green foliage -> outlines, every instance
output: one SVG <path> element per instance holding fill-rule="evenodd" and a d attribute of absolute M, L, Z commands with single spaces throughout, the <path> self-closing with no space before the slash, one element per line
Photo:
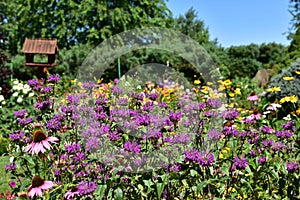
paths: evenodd
<path fill-rule="evenodd" d="M 276 99 L 279 100 L 287 96 L 291 96 L 294 95 L 299 97 L 300 89 L 300 75 L 296 74 L 296 71 L 300 71 L 300 59 L 297 59 L 296 62 L 292 63 L 288 68 L 284 69 L 278 74 L 275 76 L 273 76 L 268 86 L 268 88 L 276 87 L 280 87 L 280 91 L 272 93 L 268 93 L 267 96 L 268 100 L 271 102 L 275 101 Z M 295 79 L 290 81 L 284 80 L 283 80 L 283 77 L 292 77 Z"/>
<path fill-rule="evenodd" d="M 12 54 L 16 54 L 21 47 L 26 37 L 35 38 L 57 38 L 59 48 L 69 48 L 74 45 L 80 43 L 88 43 L 94 45 L 98 45 L 105 39 L 115 34 L 138 27 L 149 26 L 157 26 L 164 27 L 167 25 L 170 14 L 170 10 L 166 6 L 165 2 L 161 0 L 156 1 L 144 0 L 143 1 L 137 0 L 124 1 L 114 0 L 88 0 L 82 1 L 70 0 L 66 1 L 60 0 L 43 0 L 38 2 L 34 0 L 25 1 L 21 0 L 14 0 L 0 3 L 0 10 L 4 16 L 4 29 L 6 34 L 9 39 L 7 47 Z"/>

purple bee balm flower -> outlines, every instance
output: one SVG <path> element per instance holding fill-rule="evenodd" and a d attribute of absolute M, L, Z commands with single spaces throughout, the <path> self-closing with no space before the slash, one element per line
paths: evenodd
<path fill-rule="evenodd" d="M 285 124 L 282 124 L 282 126 L 285 130 L 289 130 L 293 132 L 295 131 L 294 121 L 293 123 L 293 121 L 289 121 Z"/>
<path fill-rule="evenodd" d="M 199 158 L 198 159 L 198 163 L 202 165 L 202 167 L 210 166 L 212 165 L 214 161 L 214 157 L 213 154 L 209 153 L 201 153 Z"/>
<path fill-rule="evenodd" d="M 288 171 L 288 172 L 292 173 L 298 171 L 299 167 L 300 166 L 296 163 L 298 162 L 288 162 L 286 163 L 286 167 Z"/>
<path fill-rule="evenodd" d="M 171 109 L 169 116 L 169 118 L 171 122 L 176 123 L 182 118 L 183 114 L 180 112 L 174 113 Z"/>
<path fill-rule="evenodd" d="M 262 132 L 265 133 L 275 133 L 275 130 L 268 126 L 263 126 L 261 129 Z"/>
<path fill-rule="evenodd" d="M 248 162 L 246 158 L 244 156 L 240 159 L 237 155 L 233 160 L 233 164 L 236 168 L 237 169 L 241 170 L 246 168 L 248 166 Z"/>
<path fill-rule="evenodd" d="M 78 193 L 81 195 L 87 195 L 91 194 L 95 191 L 97 187 L 96 183 L 95 183 L 91 181 L 87 182 L 89 181 L 83 181 L 79 183 L 78 188 Z"/>
<path fill-rule="evenodd" d="M 81 147 L 80 144 L 76 143 L 72 143 L 74 144 L 65 145 L 65 149 L 67 153 L 75 153 L 80 150 Z"/>
<path fill-rule="evenodd" d="M 60 76 L 57 74 L 53 75 L 50 75 L 48 78 L 48 82 L 51 83 L 58 83 L 59 79 L 60 81 Z"/>
<path fill-rule="evenodd" d="M 24 118 L 22 119 L 18 119 L 18 121 L 19 125 L 24 126 L 26 126 L 33 122 L 33 119 L 31 118 Z"/>
<path fill-rule="evenodd" d="M 158 97 L 159 95 L 156 93 L 150 93 L 148 97 L 149 97 L 150 100 L 155 101 Z"/>
<path fill-rule="evenodd" d="M 14 171 L 17 169 L 17 165 L 14 163 L 10 163 L 12 164 L 9 164 L 5 166 L 5 170 L 13 172 Z"/>
<path fill-rule="evenodd" d="M 274 143 L 271 148 L 273 151 L 278 151 L 282 150 L 285 146 L 285 145 L 279 142 L 275 143 Z"/>
<path fill-rule="evenodd" d="M 141 150 L 139 145 L 134 141 L 132 142 L 128 141 L 124 143 L 124 149 L 130 152 L 133 152 L 137 154 L 140 153 L 140 149 Z"/>
<path fill-rule="evenodd" d="M 265 146 L 265 148 L 268 147 L 272 147 L 274 144 L 273 140 L 270 139 L 270 140 L 267 139 L 261 142 L 264 148 Z"/>
<path fill-rule="evenodd" d="M 218 140 L 222 137 L 220 136 L 223 134 L 215 129 L 211 129 L 213 130 L 209 130 L 208 135 L 209 139 L 212 140 Z"/>
<path fill-rule="evenodd" d="M 34 79 L 30 79 L 32 80 L 28 80 L 28 85 L 32 87 L 33 87 L 39 84 L 38 80 Z"/>
<path fill-rule="evenodd" d="M 239 112 L 235 109 L 229 109 L 231 110 L 226 110 L 222 113 L 222 117 L 227 120 L 233 120 L 237 118 L 239 114 Z"/>
<path fill-rule="evenodd" d="M 147 112 L 149 112 L 153 109 L 154 105 L 154 103 L 149 101 L 148 102 L 147 101 L 143 107 L 143 110 Z"/>
<path fill-rule="evenodd" d="M 111 91 L 113 94 L 118 96 L 119 95 L 123 93 L 123 89 L 116 86 L 112 88 Z"/>
<path fill-rule="evenodd" d="M 27 110 L 25 109 L 24 109 L 14 112 L 14 116 L 18 118 L 24 118 L 27 113 Z"/>
<path fill-rule="evenodd" d="M 16 182 L 12 181 L 9 183 L 10 187 L 14 188 L 16 186 Z"/>
<path fill-rule="evenodd" d="M 46 101 L 38 102 L 37 102 L 35 107 L 40 110 L 45 110 L 51 107 L 52 103 L 50 100 L 44 100 Z"/>
<path fill-rule="evenodd" d="M 259 156 L 258 161 L 260 164 L 264 164 L 266 161 L 266 156 L 262 156 L 264 157 L 260 157 Z"/>
<path fill-rule="evenodd" d="M 291 131 L 287 130 L 280 130 L 282 131 L 278 131 L 277 130 L 276 135 L 279 139 L 283 139 L 292 137 L 293 133 Z"/>
<path fill-rule="evenodd" d="M 24 137 L 24 132 L 18 131 L 13 132 L 15 133 L 11 133 L 10 132 L 9 137 L 12 142 L 20 142 Z"/>
<path fill-rule="evenodd" d="M 218 108 L 222 106 L 222 103 L 220 99 L 216 98 L 211 98 L 207 101 L 207 105 L 208 103 L 209 107 L 214 108 Z"/>

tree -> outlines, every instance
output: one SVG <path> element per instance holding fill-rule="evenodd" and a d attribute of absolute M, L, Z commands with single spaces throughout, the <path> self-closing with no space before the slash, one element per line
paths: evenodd
<path fill-rule="evenodd" d="M 12 0 L 0 4 L 0 13 L 2 12 L 5 20 L 4 27 L 7 34 L 9 51 L 14 55 L 20 49 L 26 37 L 35 38 L 57 38 L 59 43 L 60 48 L 69 48 L 74 45 L 80 43 L 88 43 L 94 46 L 99 44 L 105 39 L 113 35 L 133 28 L 147 26 L 159 26 L 163 27 L 167 26 L 168 20 L 171 13 L 163 0 L 71 0 L 30 0 L 26 1 L 20 0 Z"/>

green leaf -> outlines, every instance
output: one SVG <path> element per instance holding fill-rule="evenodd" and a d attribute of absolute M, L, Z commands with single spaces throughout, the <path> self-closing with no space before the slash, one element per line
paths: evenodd
<path fill-rule="evenodd" d="M 190 171 L 191 176 L 194 177 L 199 173 L 195 170 L 193 169 L 192 169 Z"/>
<path fill-rule="evenodd" d="M 97 195 L 97 199 L 102 199 L 104 195 L 105 191 L 107 187 L 107 185 L 98 185 L 97 190 L 96 188 L 95 194 Z"/>
<path fill-rule="evenodd" d="M 207 181 L 203 181 L 197 185 L 197 193 L 198 195 L 201 191 L 208 183 Z"/>
<path fill-rule="evenodd" d="M 157 191 L 158 199 L 161 199 L 161 195 L 164 189 L 165 185 L 166 185 L 168 180 L 168 176 L 167 175 L 163 175 L 161 176 L 162 178 L 162 183 L 157 183 Z"/>
<path fill-rule="evenodd" d="M 115 191 L 115 194 L 116 200 L 122 200 L 123 198 L 123 193 L 121 188 L 120 190 L 119 186 Z"/>

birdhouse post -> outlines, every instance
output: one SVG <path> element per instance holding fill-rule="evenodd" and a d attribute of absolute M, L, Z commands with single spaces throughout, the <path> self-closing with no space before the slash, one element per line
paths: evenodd
<path fill-rule="evenodd" d="M 57 39 L 32 39 L 26 38 L 23 47 L 22 51 L 25 55 L 26 63 L 23 65 L 33 67 L 38 67 L 37 75 L 39 79 L 40 78 L 44 77 L 44 74 L 46 70 L 47 72 L 47 67 L 54 67 L 55 65 L 55 57 L 58 52 Z M 45 61 L 35 62 L 34 57 L 36 54 L 45 55 L 49 56 L 48 57 L 47 61 Z"/>

